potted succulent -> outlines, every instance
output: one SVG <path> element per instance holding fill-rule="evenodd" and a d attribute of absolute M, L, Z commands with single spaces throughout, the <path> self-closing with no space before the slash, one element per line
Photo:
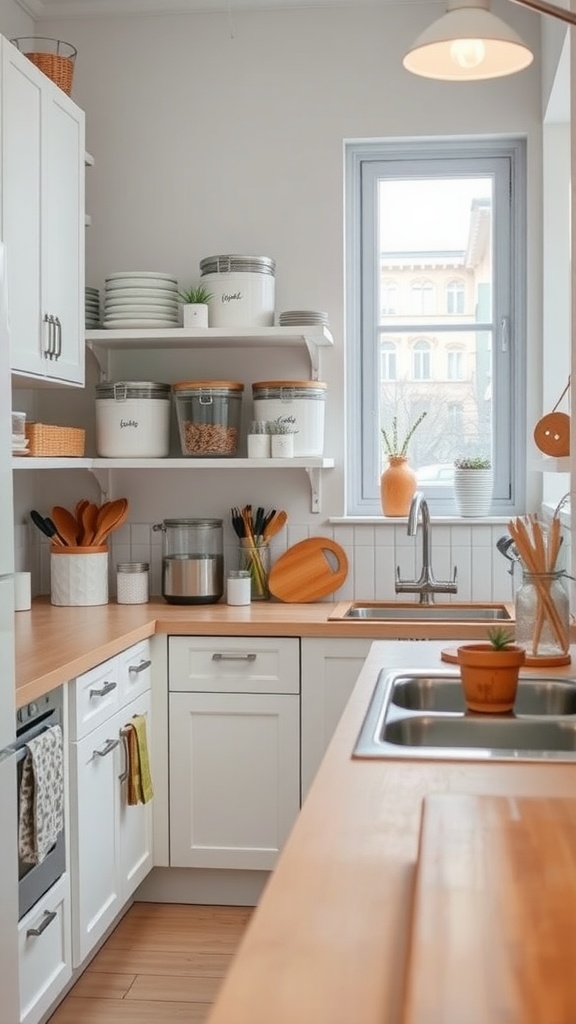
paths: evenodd
<path fill-rule="evenodd" d="M 457 655 L 466 705 L 470 711 L 485 713 L 501 713 L 513 710 L 518 686 L 520 668 L 524 663 L 526 655 L 525 649 L 514 643 L 514 636 L 501 627 L 494 627 L 488 630 L 488 641 L 483 643 L 473 643 L 461 645 L 457 648 Z"/>
<path fill-rule="evenodd" d="M 461 517 L 481 517 L 489 514 L 492 502 L 493 482 L 493 473 L 490 459 L 483 456 L 476 457 L 462 457 L 454 460 L 454 494 L 457 512 Z"/>
<path fill-rule="evenodd" d="M 408 446 L 413 435 L 428 413 L 423 412 L 407 430 L 400 440 L 398 429 L 398 418 L 393 416 L 391 432 L 381 427 L 381 432 L 384 450 L 388 463 L 380 478 L 381 503 L 384 516 L 395 517 L 404 516 L 408 514 L 411 502 L 417 487 L 416 474 L 408 464 Z"/>
<path fill-rule="evenodd" d="M 179 296 L 183 304 L 183 327 L 203 328 L 208 326 L 208 305 L 213 296 L 204 285 L 200 284 L 179 293 Z"/>
<path fill-rule="evenodd" d="M 271 457 L 286 458 L 294 457 L 294 434 L 298 432 L 296 426 L 296 418 L 292 415 L 285 415 L 268 422 L 268 433 L 270 434 L 271 450 Z"/>

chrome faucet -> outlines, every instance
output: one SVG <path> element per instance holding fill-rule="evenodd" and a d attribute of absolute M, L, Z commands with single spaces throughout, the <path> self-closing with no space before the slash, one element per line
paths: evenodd
<path fill-rule="evenodd" d="M 438 593 L 452 594 L 457 592 L 457 568 L 454 568 L 453 579 L 445 581 L 435 579 L 431 563 L 431 524 L 428 504 L 422 493 L 417 491 L 412 500 L 408 516 L 407 531 L 408 536 L 416 536 L 420 515 L 422 522 L 422 566 L 419 578 L 415 580 L 401 580 L 399 566 L 397 567 L 395 589 L 396 593 L 416 593 L 420 595 L 419 604 L 434 604 L 434 595 Z"/>

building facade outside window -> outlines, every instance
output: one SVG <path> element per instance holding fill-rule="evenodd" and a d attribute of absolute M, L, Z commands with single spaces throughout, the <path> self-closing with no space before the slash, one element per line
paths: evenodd
<path fill-rule="evenodd" d="M 525 490 L 525 393 L 526 157 L 523 139 L 497 140 L 437 140 L 349 143 L 346 148 L 347 320 L 346 328 L 348 393 L 347 512 L 352 515 L 380 515 L 379 479 L 385 460 L 380 433 L 396 416 L 399 434 L 407 430 L 423 409 L 427 412 L 425 427 L 416 432 L 409 445 L 410 464 L 429 482 L 424 489 L 436 513 L 455 514 L 450 471 L 456 458 L 485 455 L 492 460 L 495 480 L 493 513 L 506 514 L 522 509 Z M 440 484 L 438 467 L 447 467 Z"/>

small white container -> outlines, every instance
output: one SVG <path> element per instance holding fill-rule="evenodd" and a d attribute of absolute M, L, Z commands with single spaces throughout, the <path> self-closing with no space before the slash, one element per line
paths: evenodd
<path fill-rule="evenodd" d="M 14 611 L 26 611 L 31 609 L 31 572 L 14 572 Z"/>
<path fill-rule="evenodd" d="M 117 603 L 122 604 L 140 604 L 147 603 L 149 599 L 149 563 L 145 562 L 117 563 Z"/>
<path fill-rule="evenodd" d="M 293 416 L 295 420 L 295 428 L 293 453 L 294 457 L 303 456 L 322 456 L 324 444 L 324 424 L 327 384 L 317 381 L 264 381 L 252 383 L 254 419 L 272 421 L 284 416 Z"/>
<path fill-rule="evenodd" d="M 272 458 L 292 458 L 294 455 L 294 441 L 295 435 L 292 433 L 288 434 L 272 434 L 270 439 L 271 441 L 271 454 Z"/>
<path fill-rule="evenodd" d="M 275 279 L 275 261 L 268 257 L 233 255 L 222 255 L 204 258 L 200 262 L 201 282 L 212 295 L 208 309 L 210 327 L 268 327 L 274 325 Z"/>
<path fill-rule="evenodd" d="M 96 384 L 96 444 L 98 456 L 108 458 L 160 458 L 169 456 L 170 413 L 171 409 L 171 388 L 168 383 L 123 381 Z"/>
<path fill-rule="evenodd" d="M 108 604 L 108 546 L 100 546 L 92 548 L 72 547 L 62 546 L 51 550 L 50 566 L 51 570 L 51 604 L 59 606 L 84 606 Z"/>
<path fill-rule="evenodd" d="M 228 573 L 226 595 L 227 604 L 233 606 L 242 606 L 251 604 L 251 576 L 250 572 L 241 570 L 233 570 Z"/>

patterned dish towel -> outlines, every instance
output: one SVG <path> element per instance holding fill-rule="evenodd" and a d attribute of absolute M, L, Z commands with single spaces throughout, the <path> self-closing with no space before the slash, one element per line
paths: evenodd
<path fill-rule="evenodd" d="M 128 791 L 127 796 L 129 805 L 149 802 L 154 794 L 150 768 L 146 715 L 135 715 L 125 728 L 128 752 Z"/>
<path fill-rule="evenodd" d="M 56 842 L 64 824 L 63 738 L 61 726 L 50 727 L 38 736 L 27 743 L 27 752 L 23 763 L 19 799 L 19 851 L 21 860 L 30 864 L 40 864 Z"/>

